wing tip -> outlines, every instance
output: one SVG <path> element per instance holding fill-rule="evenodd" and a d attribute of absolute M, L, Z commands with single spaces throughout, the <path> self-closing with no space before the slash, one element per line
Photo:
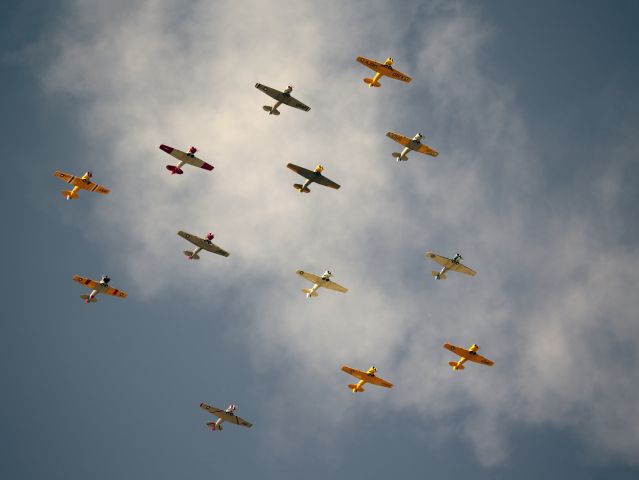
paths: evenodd
<path fill-rule="evenodd" d="M 170 154 L 174 149 L 171 147 L 167 145 L 163 144 L 162 143 L 159 147 L 159 149 L 165 152 Z"/>

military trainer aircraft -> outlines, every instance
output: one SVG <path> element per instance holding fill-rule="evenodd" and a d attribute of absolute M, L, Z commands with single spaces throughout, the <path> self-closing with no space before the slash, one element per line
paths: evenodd
<path fill-rule="evenodd" d="M 360 56 L 355 59 L 360 63 L 376 72 L 375 76 L 372 78 L 364 78 L 363 81 L 368 84 L 369 87 L 380 87 L 381 85 L 378 80 L 383 76 L 387 76 L 391 78 L 400 80 L 408 84 L 412 79 L 408 76 L 392 67 L 394 61 L 392 57 L 388 57 L 383 64 L 377 62 Z"/>
<path fill-rule="evenodd" d="M 106 294 L 122 298 L 126 298 L 128 295 L 127 293 L 109 286 L 110 278 L 104 274 L 99 282 L 76 275 L 73 276 L 73 280 L 83 285 L 92 290 L 89 295 L 81 295 L 87 304 L 97 302 L 97 298 L 94 297 L 99 293 Z"/>
<path fill-rule="evenodd" d="M 81 177 L 77 177 L 57 170 L 54 175 L 64 181 L 74 186 L 72 190 L 66 190 L 61 192 L 63 196 L 65 196 L 67 200 L 80 198 L 77 192 L 81 189 L 104 194 L 108 194 L 110 190 L 100 185 L 94 183 L 89 180 L 92 178 L 92 172 L 88 171 Z"/>
<path fill-rule="evenodd" d="M 348 387 L 354 393 L 366 391 L 363 387 L 364 384 L 368 383 L 388 388 L 392 388 L 393 384 L 376 376 L 377 369 L 372 365 L 366 372 L 346 366 L 342 366 L 341 370 L 360 380 L 357 384 L 349 384 Z"/>
<path fill-rule="evenodd" d="M 258 83 L 254 86 L 277 101 L 273 107 L 266 105 L 262 108 L 269 113 L 269 115 L 279 116 L 280 112 L 278 108 L 282 103 L 292 107 L 308 112 L 310 108 L 290 95 L 294 87 L 289 85 L 283 93 L 275 89 Z"/>
<path fill-rule="evenodd" d="M 236 406 L 232 403 L 225 411 L 216 407 L 208 405 L 205 403 L 201 403 L 199 407 L 218 417 L 217 422 L 208 422 L 207 425 L 212 431 L 221 430 L 223 429 L 221 424 L 225 421 L 231 423 L 243 426 L 248 428 L 253 427 L 251 423 L 235 415 Z"/>
<path fill-rule="evenodd" d="M 449 362 L 449 364 L 455 372 L 457 370 L 462 370 L 466 367 L 462 365 L 467 361 L 478 363 L 489 366 L 493 366 L 494 362 L 478 354 L 477 351 L 480 347 L 474 343 L 468 350 L 446 343 L 442 347 L 461 357 L 457 362 L 453 361 Z"/>
<path fill-rule="evenodd" d="M 214 233 L 208 233 L 205 238 L 201 238 L 195 235 L 182 231 L 178 231 L 177 234 L 193 244 L 197 247 L 194 251 L 183 251 L 184 255 L 186 255 L 189 260 L 198 260 L 201 258 L 198 254 L 202 249 L 222 256 L 228 257 L 230 254 L 211 242 L 214 237 Z"/>
<path fill-rule="evenodd" d="M 439 153 L 428 146 L 420 142 L 423 137 L 422 133 L 418 133 L 411 139 L 402 135 L 392 132 L 387 132 L 386 136 L 405 147 L 401 152 L 393 152 L 392 156 L 396 158 L 398 162 L 408 160 L 407 154 L 412 150 L 420 153 L 430 155 L 434 157 L 438 156 Z"/>
<path fill-rule="evenodd" d="M 460 253 L 457 253 L 454 258 L 450 259 L 439 255 L 429 251 L 425 255 L 426 257 L 443 266 L 440 271 L 431 271 L 432 275 L 438 280 L 445 280 L 447 277 L 446 272 L 450 270 L 465 274 L 471 276 L 475 276 L 476 272 L 468 267 L 459 262 L 463 259 Z"/>
<path fill-rule="evenodd" d="M 317 165 L 313 171 L 307 169 L 291 163 L 287 163 L 287 168 L 306 178 L 308 180 L 303 184 L 294 184 L 293 187 L 301 193 L 309 193 L 311 190 L 307 187 L 312 183 L 316 183 L 335 189 L 339 189 L 341 186 L 321 174 L 324 169 L 323 165 Z"/>
<path fill-rule="evenodd" d="M 329 279 L 333 274 L 329 271 L 327 269 L 321 277 L 317 275 L 299 270 L 295 272 L 308 281 L 314 284 L 311 289 L 301 289 L 302 292 L 306 294 L 307 298 L 316 297 L 318 296 L 317 290 L 322 287 L 337 291 L 343 293 L 347 293 L 348 289 L 334 282 Z"/>
<path fill-rule="evenodd" d="M 183 170 L 180 168 L 185 164 L 187 164 L 207 170 L 212 171 L 214 167 L 198 158 L 195 155 L 197 148 L 193 146 L 190 147 L 188 153 L 163 144 L 158 148 L 179 160 L 179 162 L 176 166 L 170 165 L 166 165 L 166 169 L 170 171 L 173 174 L 183 174 Z"/>

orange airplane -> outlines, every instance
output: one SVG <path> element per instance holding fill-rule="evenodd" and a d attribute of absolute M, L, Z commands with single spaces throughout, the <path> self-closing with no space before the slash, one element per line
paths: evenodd
<path fill-rule="evenodd" d="M 80 189 L 105 194 L 110 193 L 110 190 L 100 185 L 94 183 L 89 180 L 92 178 L 92 172 L 88 171 L 81 177 L 77 177 L 57 170 L 54 175 L 64 181 L 74 186 L 72 190 L 67 190 L 60 192 L 68 199 L 76 199 L 80 197 L 77 193 Z"/>
<path fill-rule="evenodd" d="M 406 83 L 410 83 L 412 79 L 408 76 L 392 67 L 394 61 L 392 57 L 388 57 L 383 64 L 377 62 L 360 56 L 355 59 L 360 63 L 376 72 L 375 76 L 372 78 L 364 78 L 363 81 L 368 84 L 369 87 L 380 87 L 381 85 L 378 80 L 383 76 L 385 76 L 402 81 Z"/>
<path fill-rule="evenodd" d="M 467 361 L 478 363 L 489 366 L 493 366 L 494 362 L 476 353 L 479 348 L 478 344 L 473 344 L 468 350 L 446 343 L 442 347 L 461 357 L 457 362 L 453 361 L 449 362 L 449 364 L 455 372 L 457 370 L 462 370 L 466 367 L 462 365 Z"/>
<path fill-rule="evenodd" d="M 393 384 L 376 376 L 377 369 L 372 365 L 366 372 L 346 366 L 342 366 L 341 370 L 359 379 L 358 384 L 349 384 L 348 387 L 353 393 L 362 392 L 364 391 L 363 385 L 368 383 L 388 388 L 392 388 Z"/>

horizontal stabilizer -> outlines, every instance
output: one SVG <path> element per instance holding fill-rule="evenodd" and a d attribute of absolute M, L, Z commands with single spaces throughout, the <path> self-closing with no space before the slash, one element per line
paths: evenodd
<path fill-rule="evenodd" d="M 188 251 L 183 251 L 184 255 L 186 255 L 189 259 L 198 260 L 200 259 L 199 255 L 192 253 L 194 252 Z"/>
<path fill-rule="evenodd" d="M 265 111 L 269 112 L 270 115 L 279 115 L 280 113 L 278 110 L 273 108 L 273 107 L 265 105 L 263 108 Z"/>
<path fill-rule="evenodd" d="M 449 364 L 452 368 L 453 366 L 453 370 L 461 370 L 465 369 L 464 365 L 458 365 L 458 362 L 452 361 L 450 361 Z"/>
<path fill-rule="evenodd" d="M 88 295 L 80 295 L 80 297 L 86 301 L 88 303 L 94 303 L 98 301 L 95 297 L 90 299 L 90 296 Z"/>
<path fill-rule="evenodd" d="M 431 273 L 435 278 L 439 280 L 443 280 L 447 279 L 447 277 L 445 273 L 440 274 L 440 272 L 436 271 L 432 271 Z"/>
<path fill-rule="evenodd" d="M 401 157 L 401 153 L 397 152 L 393 152 L 392 155 L 393 157 L 397 158 Z"/>
<path fill-rule="evenodd" d="M 217 427 L 215 422 L 209 422 L 206 424 L 212 431 L 221 430 L 222 430 L 222 426 L 220 425 L 218 426 Z"/>
<path fill-rule="evenodd" d="M 304 189 L 302 184 L 295 184 L 293 185 L 295 189 L 302 193 L 310 193 L 310 189 L 308 187 L 304 187 Z"/>
<path fill-rule="evenodd" d="M 381 84 L 378 82 L 377 81 L 373 82 L 373 79 L 369 78 L 364 78 L 364 80 L 362 80 L 370 86 L 375 87 L 381 87 Z"/>
<path fill-rule="evenodd" d="M 173 173 L 174 174 L 183 174 L 183 171 L 175 166 L 171 165 L 166 165 L 166 169 Z"/>
<path fill-rule="evenodd" d="M 308 296 L 313 297 L 317 297 L 319 294 L 316 292 L 312 292 L 311 294 L 311 289 L 302 289 L 300 290 Z"/>
<path fill-rule="evenodd" d="M 348 387 L 350 389 L 355 393 L 359 392 L 363 392 L 366 390 L 361 386 L 357 387 L 359 386 L 356 384 L 349 384 Z"/>
<path fill-rule="evenodd" d="M 61 191 L 61 194 L 68 199 L 75 199 L 79 198 L 79 196 L 78 194 L 71 191 Z"/>

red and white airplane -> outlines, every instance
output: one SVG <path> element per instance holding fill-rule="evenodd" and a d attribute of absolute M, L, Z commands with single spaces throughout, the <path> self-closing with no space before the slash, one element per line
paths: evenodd
<path fill-rule="evenodd" d="M 193 146 L 190 147 L 188 153 L 163 144 L 158 148 L 179 160 L 178 165 L 166 165 L 166 169 L 170 171 L 173 174 L 183 174 L 181 167 L 185 164 L 187 164 L 207 170 L 212 171 L 214 167 L 211 165 L 196 157 L 197 148 Z"/>

